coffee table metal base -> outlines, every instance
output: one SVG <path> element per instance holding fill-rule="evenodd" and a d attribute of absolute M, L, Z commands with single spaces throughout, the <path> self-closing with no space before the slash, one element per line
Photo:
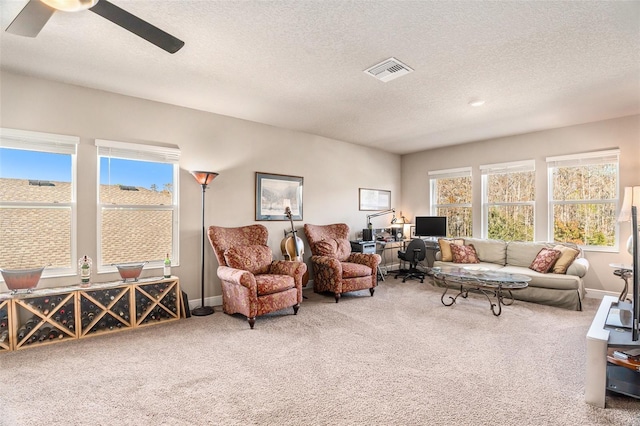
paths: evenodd
<path fill-rule="evenodd" d="M 446 306 L 452 306 L 460 296 L 467 298 L 470 291 L 482 294 L 486 297 L 490 304 L 490 308 L 494 316 L 500 316 L 502 311 L 502 305 L 508 306 L 514 303 L 514 299 L 510 289 L 503 289 L 501 284 L 494 288 L 484 288 L 480 286 L 459 285 L 459 292 L 454 296 L 448 296 L 449 300 L 445 300 L 446 293 L 451 289 L 445 279 L 441 280 L 445 283 L 445 289 L 441 297 L 442 304 Z M 497 304 L 492 301 L 492 296 L 496 300 Z"/>

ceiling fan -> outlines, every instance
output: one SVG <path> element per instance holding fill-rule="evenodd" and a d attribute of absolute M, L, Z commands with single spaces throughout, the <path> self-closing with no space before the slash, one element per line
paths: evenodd
<path fill-rule="evenodd" d="M 6 31 L 13 34 L 35 38 L 56 10 L 70 12 L 89 10 L 154 44 L 170 53 L 175 53 L 183 46 L 184 42 L 124 10 L 106 0 L 30 0 L 7 28 Z"/>

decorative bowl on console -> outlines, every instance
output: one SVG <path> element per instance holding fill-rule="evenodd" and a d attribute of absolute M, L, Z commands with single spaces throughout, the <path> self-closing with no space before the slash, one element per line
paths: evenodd
<path fill-rule="evenodd" d="M 0 269 L 2 275 L 6 285 L 12 294 L 16 294 L 19 290 L 26 290 L 27 293 L 31 293 L 37 286 L 41 277 L 42 273 L 46 266 L 47 265 L 41 267 L 28 269 Z"/>
<path fill-rule="evenodd" d="M 111 264 L 116 267 L 124 283 L 130 280 L 137 281 L 145 264 L 149 262 L 146 261 L 144 262 L 131 263 Z"/>

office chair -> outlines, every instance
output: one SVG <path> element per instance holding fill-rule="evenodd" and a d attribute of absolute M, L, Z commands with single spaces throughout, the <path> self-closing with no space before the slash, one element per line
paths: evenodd
<path fill-rule="evenodd" d="M 423 283 L 426 273 L 417 269 L 417 265 L 426 258 L 426 244 L 422 239 L 416 238 L 411 241 L 405 251 L 398 251 L 398 258 L 402 260 L 410 263 L 410 269 L 398 272 L 395 277 L 403 276 L 402 282 L 406 282 L 406 280 L 411 278 L 418 279 Z"/>

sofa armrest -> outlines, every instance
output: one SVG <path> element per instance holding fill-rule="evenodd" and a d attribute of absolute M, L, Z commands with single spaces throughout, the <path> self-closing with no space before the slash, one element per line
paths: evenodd
<path fill-rule="evenodd" d="M 243 270 L 233 268 L 226 266 L 219 266 L 217 270 L 217 274 L 220 280 L 230 283 L 234 284 L 241 285 L 252 291 L 252 294 L 257 294 L 257 287 L 255 277 L 251 272 Z"/>
<path fill-rule="evenodd" d="M 584 277 L 588 271 L 589 267 L 589 261 L 585 258 L 576 258 L 567 270 L 566 275 L 572 275 L 580 277 Z"/>

